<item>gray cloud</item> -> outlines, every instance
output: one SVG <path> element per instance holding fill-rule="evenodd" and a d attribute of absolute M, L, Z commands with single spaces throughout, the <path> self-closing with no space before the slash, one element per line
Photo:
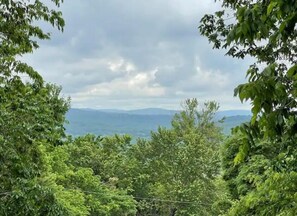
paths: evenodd
<path fill-rule="evenodd" d="M 239 83 L 244 81 L 244 71 L 249 63 L 225 57 L 223 51 L 212 50 L 206 39 L 200 36 L 198 30 L 199 21 L 203 15 L 219 8 L 212 0 L 204 1 L 191 0 L 187 1 L 179 0 L 154 0 L 150 1 L 138 0 L 130 0 L 126 1 L 118 0 L 73 0 L 66 1 L 61 8 L 66 22 L 65 32 L 62 34 L 45 25 L 45 29 L 52 32 L 52 41 L 41 42 L 41 48 L 32 55 L 24 56 L 25 60 L 34 66 L 49 81 L 62 85 L 64 94 L 72 96 L 72 107 L 115 108 L 129 108 L 152 107 L 178 108 L 182 100 L 191 97 L 196 97 L 200 100 L 217 100 L 224 109 L 243 107 L 237 99 L 232 97 L 234 87 Z"/>

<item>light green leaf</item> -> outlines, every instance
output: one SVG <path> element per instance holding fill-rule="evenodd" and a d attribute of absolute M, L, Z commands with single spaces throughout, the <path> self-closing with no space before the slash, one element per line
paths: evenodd
<path fill-rule="evenodd" d="M 270 2 L 270 3 L 267 8 L 267 15 L 270 15 L 273 9 L 278 3 L 274 1 Z"/>

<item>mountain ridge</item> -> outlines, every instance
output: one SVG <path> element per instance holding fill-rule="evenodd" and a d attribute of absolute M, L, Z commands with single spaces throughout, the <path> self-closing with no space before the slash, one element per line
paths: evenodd
<path fill-rule="evenodd" d="M 81 108 L 72 108 L 69 110 L 79 110 L 96 112 L 111 113 L 134 114 L 132 115 L 173 115 L 180 112 L 182 110 L 175 110 L 160 108 L 155 108 L 151 108 L 131 109 L 132 110 L 116 109 L 101 109 Z M 217 112 L 217 116 L 221 117 L 238 116 L 242 116 L 251 115 L 251 114 L 250 110 L 237 110 L 233 109 L 235 110 L 225 110 L 219 111 Z"/>
<path fill-rule="evenodd" d="M 175 114 L 164 114 L 164 108 L 161 113 L 154 110 L 154 114 L 143 114 L 149 112 L 136 112 L 137 114 L 130 112 L 125 111 L 123 112 L 109 112 L 97 110 L 85 109 L 74 109 L 69 110 L 66 115 L 66 119 L 68 120 L 69 124 L 65 124 L 66 132 L 68 134 L 76 136 L 83 135 L 87 133 L 90 133 L 98 135 L 129 134 L 136 138 L 140 137 L 145 138 L 149 138 L 151 131 L 156 131 L 159 126 L 164 127 L 170 128 L 171 124 L 172 118 Z M 223 123 L 218 123 L 218 125 L 222 127 L 225 134 L 230 134 L 231 128 L 250 119 L 250 115 L 246 115 L 226 116 L 227 115 L 236 114 L 240 114 L 241 112 L 228 112 L 227 113 L 223 111 L 215 117 L 216 121 L 220 120 L 224 116 L 226 117 Z"/>

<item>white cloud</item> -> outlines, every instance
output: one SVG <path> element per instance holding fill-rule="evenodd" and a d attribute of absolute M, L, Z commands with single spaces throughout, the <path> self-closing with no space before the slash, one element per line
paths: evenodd
<path fill-rule="evenodd" d="M 73 94 L 73 102 L 80 101 L 84 100 L 87 101 L 96 97 L 108 97 L 112 98 L 133 97 L 137 98 L 140 97 L 160 97 L 165 95 L 165 88 L 161 86 L 155 82 L 155 76 L 156 70 L 145 72 L 138 72 L 133 66 L 133 69 L 129 67 L 133 64 L 127 63 L 128 67 L 125 67 L 127 73 L 123 77 L 118 77 L 108 82 L 102 82 L 97 84 L 91 85 L 87 87 L 79 93 Z M 121 70 L 121 66 L 116 69 Z M 116 70 L 113 68 L 113 72 Z"/>
<path fill-rule="evenodd" d="M 248 63 L 225 57 L 223 52 L 212 50 L 206 39 L 200 36 L 197 28 L 202 15 L 219 9 L 219 4 L 211 0 L 204 1 L 190 0 L 154 0 L 150 1 L 140 0 L 128 0 L 124 2 L 120 0 L 90 0 L 86 1 L 78 0 L 64 2 L 62 9 L 66 22 L 64 34 L 53 32 L 51 41 L 41 42 L 41 48 L 31 55 L 24 58 L 39 71 L 47 81 L 62 85 L 64 94 L 72 96 L 72 107 L 109 108 L 132 108 L 151 107 L 178 108 L 181 101 L 190 97 L 196 97 L 200 100 L 216 100 L 221 103 L 222 107 L 241 107 L 239 100 L 233 97 L 233 90 L 239 83 L 244 81 L 244 73 Z"/>

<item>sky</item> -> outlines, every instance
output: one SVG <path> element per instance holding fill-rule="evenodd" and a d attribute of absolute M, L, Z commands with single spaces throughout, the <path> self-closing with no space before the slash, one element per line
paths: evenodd
<path fill-rule="evenodd" d="M 33 53 L 23 58 L 39 72 L 40 72 L 46 81 L 62 86 L 62 96 L 71 97 L 71 106 L 75 108 L 114 109 L 135 109 L 152 107 L 170 109 L 179 109 L 181 102 L 188 98 L 197 98 L 201 103 L 213 100 L 220 104 L 221 110 L 236 109 L 249 109 L 249 103 L 242 104 L 238 98 L 233 96 L 233 89 L 239 84 L 245 82 L 245 73 L 250 62 L 225 56 L 225 50 L 213 50 L 207 39 L 201 36 L 198 29 L 199 22 L 203 15 L 220 9 L 220 4 L 210 0 L 149 0 L 65 0 L 60 8 L 66 23 L 63 34 L 47 25 L 42 24 L 44 29 L 52 34 L 50 41 L 40 41 L 40 48 Z"/>

